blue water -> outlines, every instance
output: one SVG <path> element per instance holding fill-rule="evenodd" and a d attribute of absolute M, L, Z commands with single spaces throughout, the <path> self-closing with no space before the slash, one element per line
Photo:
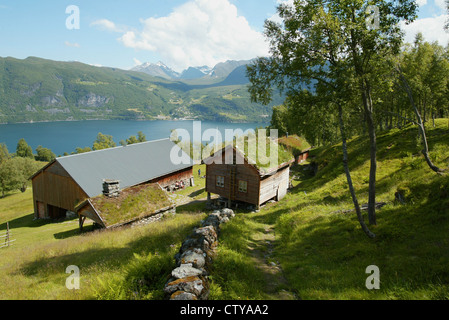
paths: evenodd
<path fill-rule="evenodd" d="M 77 147 L 92 147 L 97 135 L 99 132 L 112 136 L 118 146 L 120 140 L 125 140 L 133 135 L 137 136 L 137 131 L 142 131 L 146 136 L 147 140 L 156 140 L 170 137 L 171 130 L 184 129 L 189 132 L 193 140 L 194 135 L 193 130 L 193 121 L 189 120 L 181 121 L 168 121 L 164 120 L 152 121 L 134 121 L 110 120 L 108 121 L 84 121 L 62 122 L 29 123 L 19 124 L 0 124 L 0 143 L 5 143 L 10 153 L 15 152 L 18 141 L 22 138 L 33 148 L 33 152 L 40 145 L 53 151 L 57 156 L 62 155 L 66 152 L 69 153 L 74 152 Z M 243 131 L 260 127 L 266 127 L 269 123 L 226 123 L 210 121 L 201 121 L 201 136 L 208 129 L 218 129 L 221 133 L 224 139 L 226 129 L 242 129 Z"/>

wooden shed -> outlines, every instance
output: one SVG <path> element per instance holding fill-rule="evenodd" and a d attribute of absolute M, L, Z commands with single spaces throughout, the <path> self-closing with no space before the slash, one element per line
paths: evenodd
<path fill-rule="evenodd" d="M 212 156 L 204 160 L 206 167 L 206 190 L 209 200 L 211 193 L 217 194 L 228 200 L 229 207 L 233 201 L 239 201 L 252 204 L 257 208 L 262 204 L 272 199 L 279 200 L 286 195 L 289 184 L 289 172 L 290 166 L 294 161 L 293 157 L 289 160 L 271 168 L 263 169 L 259 167 L 251 161 L 239 150 L 231 145 L 230 145 L 216 153 Z M 228 159 L 229 155 L 232 155 L 232 159 Z"/>
<path fill-rule="evenodd" d="M 171 189 L 178 183 L 182 182 L 186 187 L 193 182 L 193 164 L 173 164 L 169 157 L 175 144 L 168 139 L 163 139 L 120 147 L 57 158 L 32 176 L 33 196 L 35 218 L 50 218 L 55 219 L 65 217 L 68 211 L 75 212 L 78 205 L 88 199 L 103 194 L 103 181 L 108 180 L 115 180 L 120 181 L 120 188 L 124 189 L 142 184 L 157 183 L 163 188 Z"/>
<path fill-rule="evenodd" d="M 125 189 L 115 195 L 109 195 L 105 194 L 92 198 L 86 200 L 76 207 L 79 217 L 79 226 L 82 231 L 83 225 L 86 218 L 93 220 L 98 226 L 108 229 L 118 227 L 148 217 L 174 210 L 176 206 L 169 198 L 167 194 L 157 182 L 136 186 Z"/>

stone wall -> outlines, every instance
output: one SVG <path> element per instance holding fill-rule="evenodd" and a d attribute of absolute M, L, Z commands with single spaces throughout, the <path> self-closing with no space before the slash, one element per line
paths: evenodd
<path fill-rule="evenodd" d="M 218 244 L 218 238 L 220 230 L 220 225 L 227 222 L 235 216 L 233 210 L 225 208 L 220 210 L 215 211 L 202 221 L 201 227 L 195 228 L 191 235 L 188 236 L 182 244 L 180 250 L 175 256 L 177 266 L 172 272 L 172 277 L 165 286 L 164 291 L 170 300 L 207 300 L 209 293 L 209 283 L 208 279 L 209 271 L 214 255 L 214 250 Z"/>

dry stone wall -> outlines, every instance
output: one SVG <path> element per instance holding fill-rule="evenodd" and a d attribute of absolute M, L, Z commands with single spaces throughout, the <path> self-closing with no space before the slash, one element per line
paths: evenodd
<path fill-rule="evenodd" d="M 233 210 L 226 208 L 225 209 L 217 210 L 210 214 L 206 219 L 202 221 L 201 227 L 195 228 L 191 234 L 185 239 L 179 251 L 175 256 L 177 266 L 172 272 L 172 277 L 165 286 L 164 291 L 170 300 L 207 300 L 209 293 L 209 284 L 208 279 L 209 271 L 214 255 L 214 250 L 218 244 L 218 238 L 220 230 L 220 225 L 227 222 L 235 216 Z"/>

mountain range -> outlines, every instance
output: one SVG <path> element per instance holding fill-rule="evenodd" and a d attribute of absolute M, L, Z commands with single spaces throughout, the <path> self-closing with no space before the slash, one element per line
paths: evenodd
<path fill-rule="evenodd" d="M 132 119 L 143 120 L 166 119 L 187 119 L 210 120 L 229 122 L 266 122 L 270 119 L 273 106 L 282 104 L 283 100 L 279 95 L 275 95 L 272 104 L 266 105 L 251 102 L 246 74 L 246 66 L 250 61 L 227 61 L 212 67 L 190 67 L 178 74 L 162 63 L 147 63 L 128 71 L 116 68 L 94 66 L 77 62 L 62 62 L 33 57 L 22 59 L 9 57 L 0 59 L 0 123 L 34 122 L 41 121 L 59 121 L 105 119 Z"/>
<path fill-rule="evenodd" d="M 229 74 L 237 68 L 251 63 L 251 60 L 242 60 L 238 61 L 228 60 L 228 61 L 220 63 L 213 67 L 204 66 L 194 67 L 189 67 L 180 73 L 173 70 L 162 62 L 154 63 L 144 63 L 131 69 L 133 71 L 143 72 L 152 76 L 159 77 L 170 80 L 182 80 L 205 79 L 218 79 L 227 77 Z"/>

